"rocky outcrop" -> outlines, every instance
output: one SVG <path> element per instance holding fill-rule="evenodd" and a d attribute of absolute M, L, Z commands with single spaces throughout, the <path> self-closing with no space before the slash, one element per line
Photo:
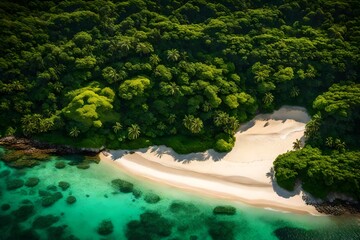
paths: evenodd
<path fill-rule="evenodd" d="M 111 220 L 103 220 L 99 225 L 97 229 L 98 234 L 103 235 L 108 235 L 112 233 L 114 228 L 113 223 L 112 224 Z"/>
<path fill-rule="evenodd" d="M 131 193 L 133 191 L 134 187 L 135 186 L 131 183 L 127 181 L 120 179 L 115 179 L 111 181 L 112 184 L 114 188 L 118 189 L 120 192 L 125 193 Z"/>
<path fill-rule="evenodd" d="M 236 212 L 236 208 L 231 206 L 217 206 L 213 209 L 213 213 L 217 215 L 235 215 Z"/>
<path fill-rule="evenodd" d="M 9 137 L 0 138 L 0 145 L 5 146 L 8 150 L 2 155 L 1 160 L 5 162 L 8 166 L 16 168 L 23 168 L 36 166 L 42 162 L 50 159 L 50 155 L 59 155 L 80 154 L 92 157 L 97 155 L 102 149 L 83 149 L 67 146 L 45 143 L 34 140 L 23 138 Z"/>

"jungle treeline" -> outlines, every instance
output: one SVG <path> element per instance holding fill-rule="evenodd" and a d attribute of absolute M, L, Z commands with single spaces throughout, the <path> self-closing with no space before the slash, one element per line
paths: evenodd
<path fill-rule="evenodd" d="M 252 1 L 240 0 L 207 1 L 203 0 L 174 0 L 87 1 L 79 0 L 55 1 L 14 1 L 0 2 L 0 136 L 23 135 L 40 140 L 86 147 L 135 148 L 155 144 L 166 144 L 181 153 L 204 150 L 210 148 L 225 152 L 231 150 L 235 140 L 233 136 L 240 124 L 260 112 L 269 112 L 285 104 L 305 106 L 314 115 L 306 130 L 307 144 L 304 149 L 283 155 L 275 163 L 276 176 L 281 185 L 291 189 L 295 180 L 316 176 L 323 179 L 325 186 L 342 186 L 342 179 L 350 177 L 359 197 L 359 124 L 360 86 L 358 81 L 359 67 L 360 17 L 359 2 L 355 0 L 256 0 Z M 302 158 L 293 158 L 302 153 L 320 155 L 313 164 L 306 161 L 306 166 L 295 167 Z M 346 166 L 353 175 L 334 169 L 336 165 L 325 167 L 322 163 L 334 158 Z M 306 184 L 322 182 L 313 180 Z"/>

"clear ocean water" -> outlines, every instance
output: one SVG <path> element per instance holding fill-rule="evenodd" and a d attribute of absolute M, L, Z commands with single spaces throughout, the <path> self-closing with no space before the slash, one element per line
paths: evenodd
<path fill-rule="evenodd" d="M 10 168 L 0 161 L 0 239 L 141 239 L 187 239 L 191 240 L 222 239 L 266 240 L 277 239 L 360 239 L 360 216 L 330 217 L 286 213 L 249 206 L 241 203 L 222 200 L 191 194 L 182 190 L 134 178 L 106 164 L 91 164 L 89 169 L 79 169 L 75 166 L 68 165 L 71 161 L 71 157 L 53 157 L 52 159 L 32 168 L 18 170 Z M 39 178 L 39 183 L 33 187 L 23 186 L 13 190 L 7 190 L 7 185 L 11 179 L 21 179 L 26 181 L 33 176 Z M 135 193 L 123 193 L 110 182 L 115 179 L 122 179 L 134 184 Z M 236 215 L 213 215 L 213 208 L 219 205 L 236 207 Z M 50 206 L 42 206 L 45 197 L 52 196 L 57 192 L 61 192 L 62 197 Z M 157 203 L 149 203 L 145 200 L 149 193 L 155 194 L 161 198 Z M 66 190 L 62 190 L 57 184 L 61 181 L 65 181 L 71 185 Z M 58 161 L 64 161 L 67 166 L 62 169 L 57 169 L 54 164 Z M 66 200 L 69 196 L 74 196 L 77 201 L 69 205 Z"/>

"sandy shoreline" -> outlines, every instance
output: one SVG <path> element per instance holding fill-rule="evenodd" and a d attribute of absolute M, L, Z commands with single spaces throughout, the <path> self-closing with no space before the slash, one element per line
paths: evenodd
<path fill-rule="evenodd" d="M 238 201 L 255 206 L 299 213 L 308 213 L 316 215 L 321 215 L 314 207 L 305 203 L 302 198 L 302 193 L 299 189 L 294 192 L 288 192 L 278 187 L 276 183 L 271 179 L 271 171 L 272 163 L 278 155 L 292 149 L 292 143 L 297 139 L 301 139 L 304 133 L 305 125 L 310 119 L 304 108 L 285 106 L 271 114 L 261 114 L 242 126 L 236 134 L 236 142 L 232 151 L 226 154 L 222 154 L 211 150 L 205 152 L 182 155 L 176 153 L 171 149 L 164 146 L 155 146 L 144 149 L 140 149 L 131 154 L 123 150 L 111 151 L 109 156 L 101 155 L 102 160 L 109 164 L 113 164 L 125 171 L 135 176 L 190 191 L 215 197 Z"/>

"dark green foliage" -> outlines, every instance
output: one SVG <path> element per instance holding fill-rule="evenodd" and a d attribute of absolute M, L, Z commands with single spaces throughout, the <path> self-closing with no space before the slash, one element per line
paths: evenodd
<path fill-rule="evenodd" d="M 357 150 L 359 145 L 359 82 L 360 41 L 359 26 L 360 4 L 356 1 L 340 0 L 335 2 L 330 0 L 270 1 L 108 1 L 59 0 L 55 3 L 48 1 L 17 1 L 3 0 L 0 5 L 0 136 L 23 135 L 50 142 L 81 147 L 135 148 L 165 144 L 181 154 L 214 148 L 218 151 L 230 151 L 234 141 L 226 137 L 215 137 L 222 133 L 233 135 L 242 123 L 260 111 L 271 111 L 284 104 L 295 104 L 305 106 L 316 114 L 306 128 L 307 144 L 329 151 Z M 281 173 L 286 180 L 281 184 L 290 190 L 300 174 L 297 170 L 289 169 Z"/>
<path fill-rule="evenodd" d="M 309 105 L 317 96 L 334 83 L 356 82 L 359 69 L 359 40 L 358 27 L 359 3 L 342 0 L 335 3 L 331 1 L 303 1 L 299 4 L 280 1 L 253 2 L 233 1 L 218 2 L 210 1 L 94 1 L 90 2 L 69 0 L 54 3 L 37 1 L 2 1 L 0 8 L 1 19 L 0 24 L 0 135 L 23 134 L 54 142 L 90 147 L 108 146 L 114 148 L 145 145 L 131 142 L 139 136 L 160 141 L 161 137 L 196 134 L 200 140 L 204 134 L 213 137 L 220 133 L 233 134 L 241 122 L 245 121 L 259 110 L 270 111 L 284 103 Z M 203 146 L 228 152 L 233 145 L 228 141 L 219 140 Z M 226 113 L 229 121 L 215 126 L 213 121 L 220 111 Z M 140 131 L 136 137 L 126 131 L 134 125 L 139 127 Z M 348 142 L 338 136 L 346 130 L 333 133 L 333 137 Z M 115 131 L 111 129 L 117 122 L 123 127 Z M 319 98 L 314 107 L 322 107 L 323 100 Z M 336 113 L 344 117 L 345 112 L 341 107 Z M 193 121 L 182 121 L 187 117 Z"/>
<path fill-rule="evenodd" d="M 274 163 L 275 176 L 278 183 L 281 187 L 289 190 L 293 190 L 295 183 L 297 179 L 301 180 L 303 184 L 303 188 L 310 193 L 318 197 L 326 197 L 328 193 L 336 191 L 344 193 L 357 199 L 360 199 L 360 189 L 359 185 L 360 181 L 360 151 L 349 151 L 342 153 L 335 151 L 327 153 L 322 153 L 318 148 L 306 147 L 300 150 L 290 152 L 279 156 Z"/>

